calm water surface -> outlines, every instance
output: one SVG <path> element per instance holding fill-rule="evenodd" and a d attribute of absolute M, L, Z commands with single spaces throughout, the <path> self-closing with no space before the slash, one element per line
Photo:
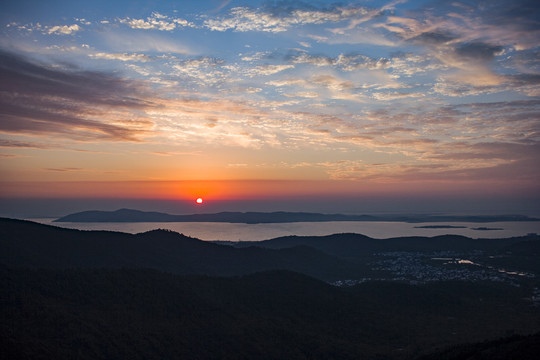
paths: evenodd
<path fill-rule="evenodd" d="M 379 222 L 306 222 L 290 223 L 256 224 L 218 223 L 213 222 L 129 223 L 52 223 L 54 219 L 46 218 L 29 220 L 51 225 L 82 230 L 106 230 L 133 233 L 138 233 L 160 228 L 172 230 L 186 235 L 204 240 L 255 241 L 265 240 L 277 237 L 291 235 L 325 235 L 349 232 L 363 234 L 375 238 L 384 238 L 404 236 L 433 236 L 447 234 L 453 234 L 462 235 L 474 238 L 499 238 L 525 235 L 529 233 L 540 233 L 540 222 L 510 222 L 476 223 L 461 222 L 427 223 Z M 426 228 L 416 228 L 420 226 L 432 226 L 434 225 L 464 226 L 465 228 L 430 229 Z M 478 228 L 503 229 L 501 230 L 472 230 Z"/>

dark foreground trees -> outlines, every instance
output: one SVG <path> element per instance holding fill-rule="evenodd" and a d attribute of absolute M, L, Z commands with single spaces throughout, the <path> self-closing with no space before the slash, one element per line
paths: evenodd
<path fill-rule="evenodd" d="M 173 358 L 200 359 L 399 359 L 413 358 L 443 348 L 462 343 L 502 337 L 510 332 L 529 333 L 540 328 L 540 312 L 522 299 L 520 293 L 500 284 L 443 283 L 419 286 L 383 282 L 366 283 L 348 289 L 337 288 L 304 275 L 285 271 L 274 271 L 233 278 L 175 275 L 143 269 L 73 270 L 14 269 L 2 267 L 0 284 L 2 357 L 13 359 L 169 359 Z"/>

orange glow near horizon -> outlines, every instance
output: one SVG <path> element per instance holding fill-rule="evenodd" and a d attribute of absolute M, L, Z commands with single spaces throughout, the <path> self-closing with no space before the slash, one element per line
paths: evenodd
<path fill-rule="evenodd" d="M 506 189 L 494 183 L 488 192 L 484 182 L 473 182 L 457 184 L 442 181 L 432 182 L 428 184 L 424 182 L 372 183 L 352 181 L 324 180 L 208 180 L 195 181 L 187 180 L 185 181 L 134 181 L 74 182 L 1 182 L 0 187 L 0 198 L 91 198 L 114 199 L 127 198 L 138 199 L 174 200 L 190 202 L 199 198 L 204 199 L 209 198 L 215 201 L 246 200 L 255 200 L 281 198 L 288 198 L 292 199 L 305 198 L 355 196 L 372 196 L 395 197 L 414 194 L 423 196 L 434 194 L 445 196 L 472 194 L 490 196 Z M 534 190 L 524 185 L 520 190 L 524 193 Z"/>

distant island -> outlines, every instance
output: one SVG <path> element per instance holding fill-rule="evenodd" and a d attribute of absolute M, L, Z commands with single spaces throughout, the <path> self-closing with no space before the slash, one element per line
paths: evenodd
<path fill-rule="evenodd" d="M 248 224 L 271 223 L 314 222 L 347 221 L 382 221 L 416 223 L 431 222 L 467 222 L 482 223 L 512 221 L 540 221 L 539 219 L 521 215 L 499 215 L 495 216 L 483 215 L 460 216 L 456 215 L 360 215 L 330 214 L 299 212 L 224 212 L 205 214 L 176 215 L 157 212 L 148 212 L 130 209 L 121 209 L 114 211 L 87 211 L 71 214 L 55 220 L 53 222 L 210 222 L 243 223 Z"/>
<path fill-rule="evenodd" d="M 479 227 L 475 227 L 477 228 L 472 228 L 472 230 L 481 231 L 490 231 L 501 230 L 505 230 L 501 228 Z"/>
<path fill-rule="evenodd" d="M 462 226 L 444 225 L 427 225 L 425 226 L 415 226 L 414 228 L 434 229 L 456 229 L 467 228 L 466 226 Z"/>

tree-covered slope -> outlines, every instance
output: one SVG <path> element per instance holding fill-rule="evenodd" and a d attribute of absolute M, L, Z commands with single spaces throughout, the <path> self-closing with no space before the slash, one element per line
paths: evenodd
<path fill-rule="evenodd" d="M 300 246 L 284 249 L 268 249 L 256 247 L 238 248 L 206 242 L 166 230 L 156 230 L 134 235 L 124 233 L 105 231 L 83 231 L 54 227 L 21 220 L 0 219 L 0 263 L 10 266 L 20 266 L 44 268 L 120 268 L 124 267 L 149 268 L 180 274 L 201 274 L 226 276 L 246 274 L 259 271 L 280 269 L 296 271 L 329 281 L 344 278 L 355 277 L 366 271 L 364 266 L 348 262 L 310 247 Z"/>
<path fill-rule="evenodd" d="M 436 349 L 467 342 L 498 338 L 509 332 L 526 333 L 540 330 L 540 313 L 524 299 L 522 293 L 503 284 L 478 284 L 456 283 L 416 286 L 385 282 L 366 283 L 349 289 L 337 288 L 300 274 L 282 271 L 266 272 L 240 277 L 224 278 L 201 276 L 182 276 L 141 269 L 109 269 L 65 270 L 15 269 L 0 267 L 0 333 L 2 353 L 9 359 L 163 359 L 167 358 L 216 359 L 406 359 L 429 353 Z"/>

